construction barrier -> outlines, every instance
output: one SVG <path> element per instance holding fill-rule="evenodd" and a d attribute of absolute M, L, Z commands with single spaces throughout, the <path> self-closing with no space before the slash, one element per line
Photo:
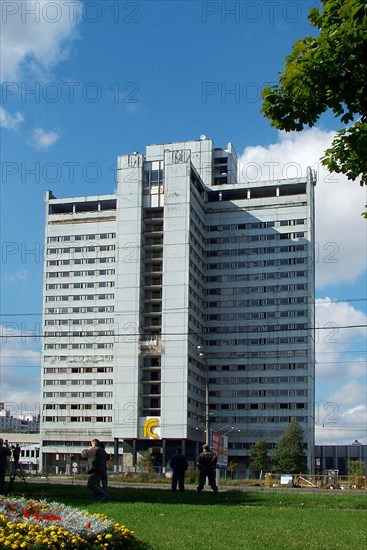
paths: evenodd
<path fill-rule="evenodd" d="M 279 474 L 265 473 L 264 487 L 282 487 L 289 486 L 316 489 L 367 490 L 367 476 L 341 476 L 334 472 L 323 475 L 295 474 Z"/>

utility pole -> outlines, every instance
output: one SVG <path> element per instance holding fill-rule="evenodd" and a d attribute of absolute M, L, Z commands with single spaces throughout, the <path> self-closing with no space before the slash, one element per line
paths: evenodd
<path fill-rule="evenodd" d="M 208 369 L 206 372 L 206 376 L 205 397 L 205 420 L 206 440 L 206 444 L 209 445 L 209 394 L 209 386 L 208 373 Z"/>
<path fill-rule="evenodd" d="M 199 353 L 199 357 L 202 359 L 205 366 L 205 442 L 208 446 L 210 443 L 210 427 L 209 406 L 209 383 L 208 368 L 207 359 L 205 355 L 202 351 L 202 347 L 197 345 L 197 349 Z"/>

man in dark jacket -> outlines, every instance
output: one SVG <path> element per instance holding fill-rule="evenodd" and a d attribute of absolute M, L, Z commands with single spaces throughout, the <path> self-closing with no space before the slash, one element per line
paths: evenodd
<path fill-rule="evenodd" d="M 185 456 L 182 451 L 182 447 L 178 446 L 176 449 L 176 454 L 172 456 L 170 463 L 170 467 L 171 467 L 173 471 L 172 476 L 172 481 L 171 485 L 172 491 L 176 491 L 177 487 L 177 481 L 179 486 L 179 491 L 184 491 L 185 489 L 184 485 L 185 473 L 188 468 L 188 464 Z"/>
<path fill-rule="evenodd" d="M 105 500 L 108 500 L 109 495 L 108 492 L 108 469 L 107 462 L 110 460 L 111 456 L 105 449 L 105 445 L 103 442 L 99 441 L 98 446 L 99 447 L 103 449 L 104 453 L 104 461 L 103 470 L 101 478 L 101 482 Z"/>
<path fill-rule="evenodd" d="M 196 490 L 200 493 L 203 489 L 207 476 L 209 484 L 214 492 L 216 493 L 218 492 L 218 488 L 216 484 L 216 471 L 217 457 L 214 451 L 210 451 L 209 445 L 204 443 L 203 448 L 203 452 L 199 455 L 197 464 L 199 469 L 199 484 Z"/>
<path fill-rule="evenodd" d="M 3 438 L 0 438 L 0 494 L 4 494 L 5 484 L 5 475 L 7 468 L 7 457 L 11 455 L 11 451 L 8 445 L 4 445 L 4 441 Z"/>
<path fill-rule="evenodd" d="M 98 501 L 104 500 L 104 492 L 100 485 L 102 476 L 105 472 L 106 468 L 105 450 L 99 446 L 99 440 L 94 438 L 91 442 L 91 447 L 82 451 L 81 457 L 88 460 L 86 472 L 89 476 L 87 487 L 93 492 L 93 500 Z"/>

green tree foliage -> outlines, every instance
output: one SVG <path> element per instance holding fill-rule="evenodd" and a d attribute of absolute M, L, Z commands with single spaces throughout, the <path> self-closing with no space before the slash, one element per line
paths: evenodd
<path fill-rule="evenodd" d="M 299 473 L 306 473 L 307 465 L 306 455 L 304 449 L 304 437 L 303 430 L 298 422 L 293 419 L 288 425 L 276 444 L 272 456 L 273 468 L 273 472 L 294 474 Z"/>
<path fill-rule="evenodd" d="M 233 461 L 230 461 L 230 462 L 227 468 L 227 472 L 229 473 L 231 479 L 235 479 L 235 475 L 239 469 L 239 464 Z"/>
<path fill-rule="evenodd" d="M 262 93 L 263 101 L 262 111 L 276 129 L 288 131 L 301 131 L 306 125 L 313 126 L 324 112 L 331 109 L 344 126 L 337 133 L 330 148 L 326 150 L 322 162 L 330 172 L 344 173 L 351 181 L 361 176 L 360 185 L 367 185 L 367 3 L 363 0 L 321 0 L 323 7 L 322 11 L 315 7 L 309 11 L 309 19 L 313 27 L 319 30 L 318 36 L 307 36 L 294 44 L 292 52 L 285 60 L 285 66 L 279 78 L 279 84 L 265 88 Z"/>
<path fill-rule="evenodd" d="M 154 473 L 154 467 L 153 458 L 151 454 L 147 451 L 141 454 L 138 458 L 137 465 L 139 470 L 144 473 Z"/>
<path fill-rule="evenodd" d="M 363 460 L 349 460 L 348 463 L 348 474 L 351 476 L 355 476 L 360 477 L 364 475 L 366 469 L 365 464 Z"/>
<path fill-rule="evenodd" d="M 252 445 L 249 452 L 251 469 L 252 468 L 255 470 L 263 470 L 267 467 L 269 460 L 267 446 L 267 440 L 264 438 L 256 441 L 254 445 Z"/>

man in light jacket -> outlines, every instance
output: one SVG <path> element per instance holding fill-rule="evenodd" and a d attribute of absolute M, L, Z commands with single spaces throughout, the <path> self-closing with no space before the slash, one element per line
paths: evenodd
<path fill-rule="evenodd" d="M 88 459 L 86 472 L 89 476 L 87 486 L 93 494 L 93 501 L 101 501 L 105 500 L 103 489 L 100 487 L 102 476 L 105 472 L 105 450 L 99 446 L 99 440 L 94 438 L 91 442 L 91 447 L 82 451 L 81 457 Z"/>

